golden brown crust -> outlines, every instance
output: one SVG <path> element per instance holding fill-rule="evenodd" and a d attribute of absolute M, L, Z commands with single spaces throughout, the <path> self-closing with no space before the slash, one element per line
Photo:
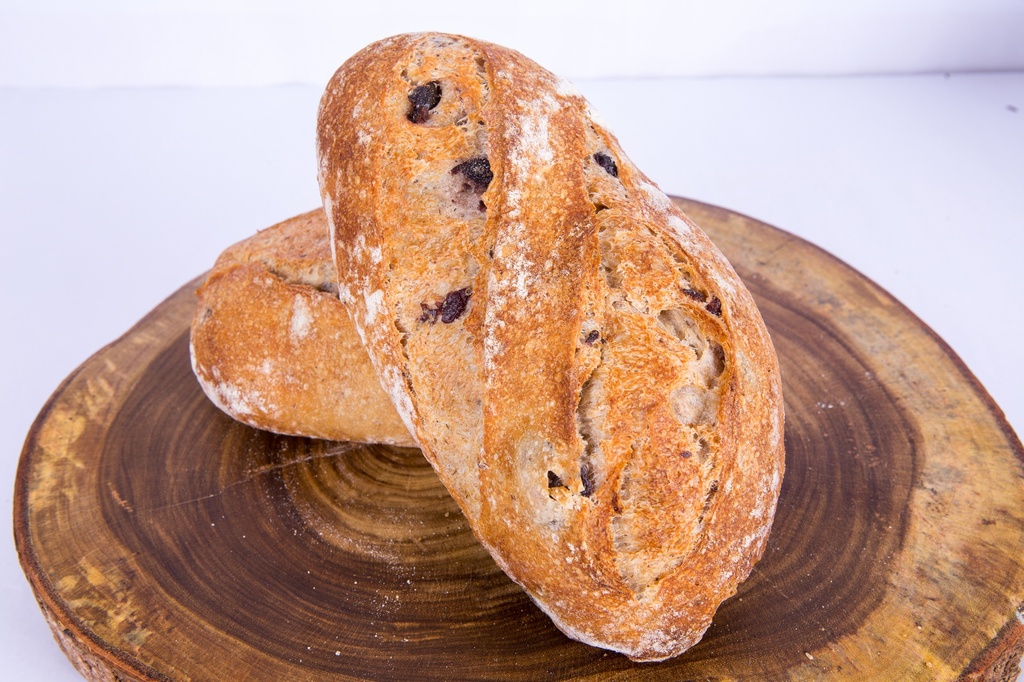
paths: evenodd
<path fill-rule="evenodd" d="M 753 300 L 719 250 L 632 164 L 573 88 L 514 51 L 454 35 L 402 35 L 373 44 L 345 63 L 333 77 L 321 102 L 318 131 L 321 190 L 334 241 L 340 292 L 391 400 L 497 563 L 571 636 L 646 661 L 679 654 L 700 639 L 718 605 L 735 591 L 765 549 L 783 471 L 782 402 L 777 360 Z"/>
<path fill-rule="evenodd" d="M 415 445 L 379 383 L 360 340 L 336 294 L 336 280 L 324 212 L 318 209 L 275 225 L 227 249 L 217 261 L 198 293 L 199 302 L 190 333 L 193 369 L 206 394 L 227 414 L 249 425 L 274 432 L 338 440 Z"/>

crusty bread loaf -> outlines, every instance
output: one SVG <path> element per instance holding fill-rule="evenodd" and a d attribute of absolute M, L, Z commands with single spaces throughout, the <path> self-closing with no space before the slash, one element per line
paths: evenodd
<path fill-rule="evenodd" d="M 251 426 L 280 433 L 339 440 L 415 445 L 385 394 L 345 310 L 338 298 L 327 224 L 322 210 L 318 209 L 273 226 L 227 249 L 219 258 L 198 293 L 199 300 L 191 331 L 192 366 L 201 386 L 214 403 L 231 416 Z"/>
<path fill-rule="evenodd" d="M 633 165 L 574 88 L 514 51 L 454 35 L 400 35 L 368 46 L 345 63 L 331 79 L 321 102 L 317 132 L 321 191 L 334 242 L 340 294 L 399 413 L 495 560 L 569 636 L 646 661 L 675 656 L 699 640 L 720 603 L 735 591 L 765 549 L 783 472 L 782 400 L 777 359 L 752 298 L 719 250 Z"/>

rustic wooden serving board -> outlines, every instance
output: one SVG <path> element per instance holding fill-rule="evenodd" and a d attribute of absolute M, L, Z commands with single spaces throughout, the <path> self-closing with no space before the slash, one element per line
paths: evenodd
<path fill-rule="evenodd" d="M 22 457 L 15 494 L 15 535 L 24 570 L 61 647 L 86 678 L 99 680 L 506 679 L 672 680 L 699 679 L 1015 679 L 1024 643 L 1024 450 L 997 407 L 952 351 L 904 307 L 860 274 L 799 238 L 737 214 L 695 202 L 679 202 L 729 256 L 756 297 L 780 355 L 786 400 L 787 471 L 768 551 L 737 595 L 723 606 L 703 641 L 683 656 L 660 664 L 641 664 L 564 638 L 475 541 L 462 516 L 417 450 L 293 439 L 256 431 L 229 420 L 206 400 L 189 370 L 188 331 L 197 279 L 173 295 L 121 338 L 92 357 L 59 387 L 30 431 Z"/>

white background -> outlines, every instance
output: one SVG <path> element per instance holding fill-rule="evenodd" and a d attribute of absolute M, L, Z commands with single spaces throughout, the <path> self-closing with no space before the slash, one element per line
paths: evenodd
<path fill-rule="evenodd" d="M 363 3 L 361 9 L 315 2 L 88 2 L 0 2 L 0 225 L 4 262 L 0 282 L 1 356 L 0 501 L 9 530 L 14 474 L 23 437 L 52 389 L 89 355 L 122 333 L 168 294 L 209 267 L 221 249 L 261 228 L 317 205 L 312 130 L 320 87 L 343 59 L 373 39 L 412 29 L 460 32 L 515 47 L 578 85 L 600 110 L 637 164 L 667 191 L 722 205 L 802 235 L 844 259 L 889 290 L 942 336 L 986 386 L 1018 431 L 1024 428 L 1024 300 L 1020 259 L 1024 246 L 1024 1 L 706 2 L 521 2 L 452 4 L 450 10 L 422 2 Z M 0 545 L 0 679 L 78 679 L 55 645 L 32 598 L 9 540 Z"/>
<path fill-rule="evenodd" d="M 1024 4 L 1019 0 L 704 0 L 510 0 L 450 4 L 411 0 L 360 2 L 234 0 L 6 0 L 0 3 L 0 86 L 243 86 L 291 83 L 322 85 L 338 65 L 340 56 L 352 54 L 367 43 L 393 33 L 428 30 L 462 33 L 517 49 L 566 78 L 612 77 L 907 73 L 1020 69 L 1024 65 Z"/>

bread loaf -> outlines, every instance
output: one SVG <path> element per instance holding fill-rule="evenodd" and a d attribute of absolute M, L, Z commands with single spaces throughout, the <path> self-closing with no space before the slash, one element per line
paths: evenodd
<path fill-rule="evenodd" d="M 279 433 L 338 440 L 414 445 L 413 441 L 382 388 L 365 351 L 338 297 L 327 224 L 321 209 L 287 220 L 231 247 L 219 257 L 198 294 L 198 304 L 191 328 L 190 345 L 193 369 L 206 395 L 227 414 L 251 426 Z"/>
<path fill-rule="evenodd" d="M 400 416 L 498 564 L 570 637 L 648 662 L 680 654 L 699 640 L 721 602 L 732 595 L 764 551 L 783 474 L 783 418 L 779 371 L 771 342 L 751 296 L 721 253 L 630 160 L 576 89 L 512 50 L 455 35 L 401 35 L 372 44 L 347 61 L 332 78 L 321 101 L 318 124 L 319 181 L 332 236 L 341 297 Z"/>

